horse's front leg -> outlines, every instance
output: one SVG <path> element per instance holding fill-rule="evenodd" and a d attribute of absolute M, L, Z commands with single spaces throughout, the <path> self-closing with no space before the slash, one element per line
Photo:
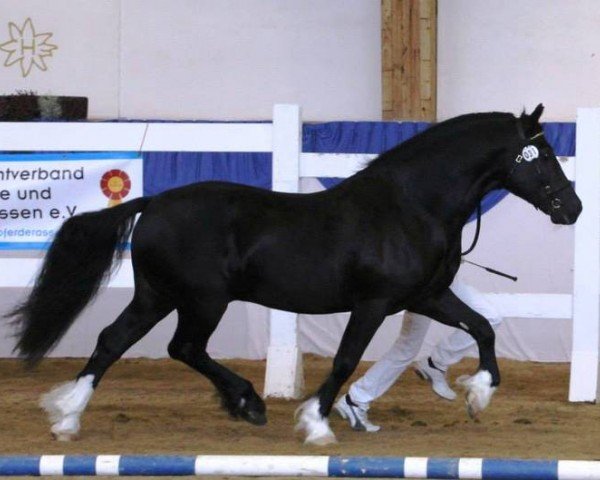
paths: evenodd
<path fill-rule="evenodd" d="M 336 442 L 336 438 L 328 423 L 328 417 L 335 399 L 345 381 L 351 376 L 371 339 L 385 318 L 388 301 L 377 300 L 373 301 L 363 302 L 355 307 L 352 312 L 333 362 L 333 368 L 328 377 L 315 394 L 302 404 L 295 413 L 298 419 L 296 429 L 304 431 L 306 435 L 305 443 L 323 445 Z"/>
<path fill-rule="evenodd" d="M 466 388 L 466 401 L 468 414 L 473 418 L 489 405 L 493 394 L 500 383 L 500 376 L 495 353 L 495 333 L 487 319 L 472 309 L 458 298 L 449 288 L 440 294 L 427 299 L 415 306 L 410 307 L 411 311 L 423 314 L 447 325 L 461 329 L 470 334 L 476 341 L 479 349 L 480 363 L 477 373 L 472 376 L 463 376 L 458 379 L 458 383 Z"/>

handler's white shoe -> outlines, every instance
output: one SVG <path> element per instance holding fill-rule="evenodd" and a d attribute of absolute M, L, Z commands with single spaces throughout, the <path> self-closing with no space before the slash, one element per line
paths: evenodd
<path fill-rule="evenodd" d="M 334 405 L 335 409 L 343 419 L 347 419 L 349 421 L 351 428 L 357 431 L 378 432 L 381 427 L 370 422 L 368 418 L 367 410 L 354 403 L 348 394 L 346 394 L 339 399 Z"/>
<path fill-rule="evenodd" d="M 421 378 L 430 382 L 433 390 L 436 394 L 443 398 L 451 401 L 455 400 L 457 395 L 449 386 L 446 379 L 446 372 L 440 369 L 433 364 L 430 356 L 426 359 L 416 363 L 414 367 L 415 371 Z"/>

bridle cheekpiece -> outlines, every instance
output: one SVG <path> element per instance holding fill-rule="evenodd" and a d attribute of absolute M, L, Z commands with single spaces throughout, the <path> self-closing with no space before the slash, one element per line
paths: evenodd
<path fill-rule="evenodd" d="M 531 141 L 544 136 L 543 131 L 537 133 L 531 137 L 527 138 L 524 133 L 523 127 L 521 121 L 517 121 L 517 127 L 520 137 L 524 139 L 525 143 L 520 153 L 515 157 L 513 165 L 508 175 L 507 180 L 511 178 L 517 168 L 523 161 L 528 162 L 533 162 L 540 157 L 539 149 Z M 555 195 L 559 192 L 571 185 L 568 180 L 555 188 L 552 188 L 549 181 L 544 176 L 540 168 L 539 162 L 535 162 L 535 167 L 544 189 L 546 195 L 553 210 L 559 210 L 562 206 L 562 201 Z"/>

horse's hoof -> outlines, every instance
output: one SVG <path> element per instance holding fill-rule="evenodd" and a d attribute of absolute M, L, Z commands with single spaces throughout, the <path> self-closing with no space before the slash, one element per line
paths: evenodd
<path fill-rule="evenodd" d="M 57 441 L 68 442 L 73 441 L 78 439 L 78 434 L 64 433 L 59 433 L 51 432 L 53 439 Z"/>
<path fill-rule="evenodd" d="M 248 422 L 254 425 L 261 426 L 267 424 L 267 417 L 265 413 L 259 412 L 253 412 L 255 411 L 248 412 L 244 411 L 241 415 L 242 418 Z"/>
<path fill-rule="evenodd" d="M 299 406 L 295 413 L 295 417 L 299 420 L 294 430 L 302 430 L 306 433 L 305 444 L 317 445 L 321 446 L 331 444 L 337 442 L 335 435 L 329 426 L 327 418 L 321 416 L 319 409 L 320 402 L 317 398 L 313 397 L 308 400 Z"/>
<path fill-rule="evenodd" d="M 491 375 L 488 371 L 482 370 L 471 376 L 462 376 L 457 379 L 456 383 L 466 389 L 466 406 L 469 417 L 474 420 L 478 420 L 478 414 L 488 406 L 495 391 L 495 387 L 491 387 Z"/>
<path fill-rule="evenodd" d="M 93 375 L 88 375 L 75 381 L 69 382 L 59 385 L 41 396 L 39 404 L 46 412 L 52 425 L 51 429 L 51 433 L 54 438 L 59 441 L 70 441 L 77 438 L 80 430 L 80 418 L 93 392 Z"/>
<path fill-rule="evenodd" d="M 467 413 L 470 419 L 474 421 L 478 421 L 478 417 L 477 413 L 467 399 L 465 397 L 465 405 Z"/>
<path fill-rule="evenodd" d="M 54 439 L 58 441 L 70 441 L 78 439 L 80 427 L 78 419 L 71 417 L 68 418 L 64 419 L 60 422 L 55 424 L 51 427 L 51 433 Z"/>
<path fill-rule="evenodd" d="M 266 406 L 263 400 L 255 392 L 250 384 L 249 390 L 237 400 L 237 404 L 230 412 L 234 418 L 238 417 L 254 425 L 264 425 L 267 423 Z"/>
<path fill-rule="evenodd" d="M 338 443 L 334 433 L 333 432 L 329 432 L 321 436 L 315 435 L 310 435 L 306 438 L 304 443 L 309 445 L 323 446 Z"/>

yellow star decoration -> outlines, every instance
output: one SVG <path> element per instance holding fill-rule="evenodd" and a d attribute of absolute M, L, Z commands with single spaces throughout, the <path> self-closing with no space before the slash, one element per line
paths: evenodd
<path fill-rule="evenodd" d="M 31 18 L 27 18 L 20 29 L 14 22 L 9 22 L 8 26 L 11 40 L 7 42 L 0 44 L 0 50 L 9 53 L 3 65 L 8 67 L 19 62 L 23 78 L 27 77 L 31 71 L 34 65 L 42 71 L 46 71 L 47 67 L 44 58 L 52 56 L 54 50 L 59 47 L 47 42 L 52 37 L 52 33 L 42 33 L 36 34 Z"/>

